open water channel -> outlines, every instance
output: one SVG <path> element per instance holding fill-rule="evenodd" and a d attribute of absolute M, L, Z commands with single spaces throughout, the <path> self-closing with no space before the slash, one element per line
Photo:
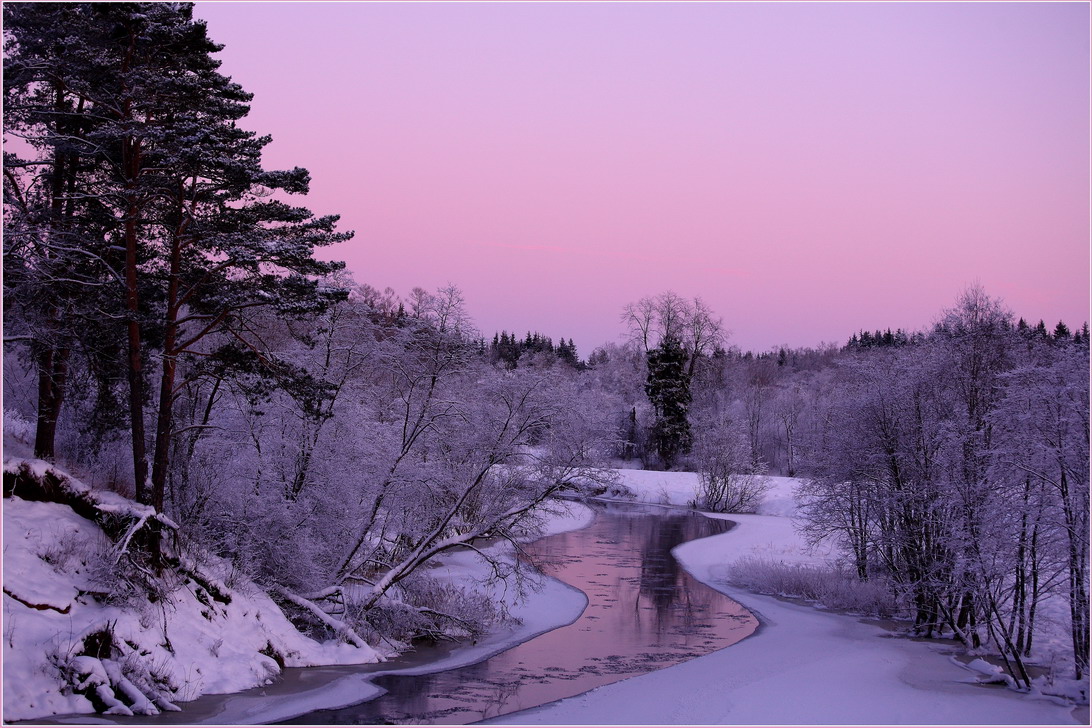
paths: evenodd
<path fill-rule="evenodd" d="M 290 722 L 309 724 L 370 723 L 471 723 L 573 696 L 593 688 L 704 655 L 737 642 L 753 632 L 759 623 L 744 607 L 691 578 L 669 552 L 680 543 L 725 531 L 727 523 L 688 512 L 652 507 L 596 504 L 596 521 L 588 528 L 550 536 L 529 546 L 533 560 L 547 574 L 584 591 L 590 603 L 574 623 L 546 633 L 477 664 L 440 673 L 416 676 L 387 675 L 374 680 L 388 692 L 370 701 L 338 710 L 312 712 Z"/>

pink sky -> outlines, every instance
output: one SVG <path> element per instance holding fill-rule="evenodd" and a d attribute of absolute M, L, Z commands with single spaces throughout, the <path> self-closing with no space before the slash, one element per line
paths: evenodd
<path fill-rule="evenodd" d="M 625 303 L 666 290 L 706 299 L 732 332 L 731 343 L 752 350 L 845 341 L 858 328 L 925 328 L 967 284 L 977 281 L 1021 316 L 1078 325 L 1089 318 L 1089 9 L 1088 3 L 695 4 L 565 3 L 197 3 L 214 39 L 225 44 L 222 70 L 256 95 L 246 126 L 274 138 L 265 155 L 270 167 L 305 166 L 314 177 L 308 204 L 318 213 L 338 213 L 357 238 L 334 250 L 360 281 L 406 293 L 416 284 L 430 289 L 452 282 L 463 289 L 473 318 L 486 336 L 503 329 L 575 338 L 581 356 L 622 334 L 619 314 Z"/>

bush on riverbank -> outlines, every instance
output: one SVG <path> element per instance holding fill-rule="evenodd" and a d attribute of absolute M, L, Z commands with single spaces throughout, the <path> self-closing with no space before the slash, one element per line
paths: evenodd
<path fill-rule="evenodd" d="M 883 580 L 861 581 L 853 574 L 836 565 L 823 565 L 791 564 L 753 556 L 738 559 L 729 567 L 728 580 L 733 584 L 759 593 L 810 600 L 828 608 L 879 617 L 892 617 L 904 612 L 903 607 Z"/>

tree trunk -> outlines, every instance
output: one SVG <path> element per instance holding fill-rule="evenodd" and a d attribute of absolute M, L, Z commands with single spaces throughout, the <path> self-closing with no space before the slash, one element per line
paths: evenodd
<path fill-rule="evenodd" d="M 34 449 L 35 457 L 47 460 L 54 460 L 56 428 L 65 392 L 70 348 L 58 347 L 51 341 L 37 341 L 34 355 L 38 376 L 38 393 L 37 416 Z M 76 163 L 75 155 L 58 152 L 54 149 L 50 182 L 50 232 L 55 235 L 70 221 L 74 213 L 73 201 L 75 185 Z M 56 133 L 61 134 L 71 133 L 72 120 L 65 114 L 65 94 L 63 89 L 57 84 L 54 89 L 54 105 Z M 55 332 L 60 329 L 62 312 L 51 306 L 47 326 Z M 69 192 L 67 206 L 64 195 L 66 188 Z M 81 100 L 78 110 L 81 114 L 84 106 Z M 46 257 L 52 257 L 47 248 Z"/>
<path fill-rule="evenodd" d="M 135 489 L 137 501 L 150 506 L 152 501 L 147 465 L 144 420 L 144 389 L 142 351 L 142 334 L 139 310 L 137 225 L 138 209 L 134 201 L 130 200 L 125 223 L 126 257 L 125 271 L 127 320 L 129 404 Z"/>
<path fill-rule="evenodd" d="M 57 424 L 64 396 L 70 350 L 66 348 L 56 349 L 48 347 L 37 353 L 35 357 L 38 374 L 38 398 L 37 417 L 34 449 L 35 457 L 51 461 L 55 456 L 55 440 Z"/>
<path fill-rule="evenodd" d="M 162 363 L 151 482 L 151 505 L 159 512 L 163 512 L 165 488 L 170 461 L 178 351 L 179 281 L 181 262 L 181 237 L 177 234 L 171 242 Z M 158 527 L 152 531 L 153 554 L 158 556 L 161 550 L 159 541 L 160 533 Z"/>
<path fill-rule="evenodd" d="M 1087 502 L 1073 504 L 1068 475 L 1064 466 L 1060 470 L 1059 486 L 1068 545 L 1068 584 L 1072 639 L 1076 679 L 1082 679 L 1087 674 L 1089 662 L 1089 614 L 1088 585 L 1086 580 L 1088 523 L 1081 524 L 1088 507 Z"/>

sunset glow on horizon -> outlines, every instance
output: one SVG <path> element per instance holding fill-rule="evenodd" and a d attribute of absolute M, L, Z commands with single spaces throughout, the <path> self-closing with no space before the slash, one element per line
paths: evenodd
<path fill-rule="evenodd" d="M 682 3 L 198 3 L 195 10 L 224 49 L 222 71 L 256 95 L 243 126 L 274 137 L 265 154 L 268 166 L 309 168 L 313 187 L 305 203 L 320 214 L 337 213 L 357 237 L 323 255 L 345 260 L 357 281 L 407 294 L 411 288 L 458 284 L 483 335 L 506 329 L 575 339 L 581 357 L 624 333 L 618 318 L 625 303 L 668 290 L 707 301 L 732 333 L 729 343 L 746 350 L 843 342 L 859 329 L 924 329 L 972 282 L 1005 301 L 1017 316 L 1080 327 L 1089 311 L 1089 5 L 1085 3 Z"/>

